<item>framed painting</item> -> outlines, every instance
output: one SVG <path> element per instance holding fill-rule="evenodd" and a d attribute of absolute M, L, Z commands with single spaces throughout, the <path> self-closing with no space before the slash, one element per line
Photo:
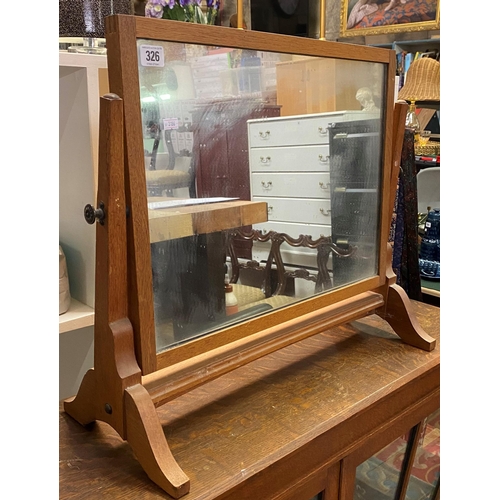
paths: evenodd
<path fill-rule="evenodd" d="M 355 36 L 430 30 L 439 29 L 440 23 L 440 0 L 342 0 L 340 31 L 340 37 L 350 37 Z"/>

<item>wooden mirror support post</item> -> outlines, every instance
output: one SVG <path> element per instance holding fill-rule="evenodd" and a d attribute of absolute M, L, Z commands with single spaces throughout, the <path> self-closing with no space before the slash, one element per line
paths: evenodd
<path fill-rule="evenodd" d="M 123 439 L 128 441 L 141 465 L 152 480 L 175 499 L 189 492 L 189 479 L 179 467 L 168 446 L 156 409 L 148 392 L 141 382 L 141 371 L 138 365 L 134 345 L 134 334 L 132 325 L 128 317 L 126 206 L 125 194 L 123 121 L 123 101 L 116 95 L 110 94 L 101 98 L 100 113 L 98 208 L 86 206 L 85 217 L 89 223 L 98 222 L 96 233 L 96 275 L 94 345 L 94 368 L 86 373 L 76 397 L 64 401 L 64 410 L 81 424 L 86 425 L 98 420 L 104 421 L 113 427 Z"/>
<path fill-rule="evenodd" d="M 435 348 L 436 341 L 425 332 L 419 324 L 413 312 L 410 301 L 404 289 L 396 283 L 396 277 L 392 265 L 392 247 L 388 242 L 387 259 L 386 282 L 381 291 L 385 298 L 383 307 L 377 311 L 378 315 L 388 322 L 400 338 L 407 344 L 429 351 Z M 405 127 L 405 121 L 408 105 L 400 102 L 395 102 L 393 117 L 392 156 L 390 179 L 390 199 L 395 203 Z M 392 211 L 388 211 L 388 227 L 392 217 Z"/>
<path fill-rule="evenodd" d="M 148 34 L 152 26 L 163 36 L 163 22 L 167 32 L 181 29 L 211 45 L 222 45 L 226 37 L 228 46 L 249 46 L 252 39 L 257 49 L 264 49 L 268 35 L 213 27 L 186 27 L 177 22 L 157 21 L 129 16 L 111 16 L 112 22 L 126 26 L 127 47 L 121 47 L 120 58 L 110 56 L 116 50 L 117 38 L 110 37 L 109 47 L 110 85 L 113 93 L 100 98 L 98 207 L 85 206 L 86 222 L 96 223 L 96 270 L 94 368 L 86 373 L 77 395 L 63 402 L 65 411 L 84 426 L 100 419 L 112 426 L 124 440 L 128 441 L 139 462 L 151 480 L 172 497 L 179 498 L 189 492 L 190 482 L 170 451 L 156 408 L 161 405 L 209 381 L 266 355 L 337 325 L 377 313 L 389 323 L 404 342 L 428 351 L 434 349 L 435 341 L 424 332 L 413 315 L 407 294 L 397 284 L 391 263 L 391 252 L 386 247 L 397 182 L 404 129 L 405 105 L 393 105 L 393 93 L 388 90 L 385 114 L 388 125 L 386 130 L 394 131 L 393 136 L 385 139 L 385 157 L 392 161 L 390 170 L 386 165 L 382 212 L 381 259 L 387 266 L 379 275 L 338 290 L 333 290 L 274 312 L 193 340 L 166 353 L 156 353 L 152 319 L 151 280 L 147 266 L 138 266 L 137 259 L 148 260 L 150 253 L 145 187 L 138 186 L 137 177 L 144 171 L 144 160 L 137 132 L 141 130 L 137 90 L 131 91 L 129 87 L 138 83 L 133 73 L 136 36 L 143 32 L 134 33 L 136 21 Z M 306 55 L 316 49 L 316 41 L 303 41 Z M 288 39 L 270 36 L 286 51 Z M 395 70 L 395 59 L 391 56 L 388 75 Z M 250 42 L 228 38 L 240 35 L 251 38 Z M 394 78 L 389 78 L 387 89 L 394 88 Z M 247 225 L 239 218 L 234 227 Z M 254 203 L 240 201 L 241 207 Z"/>

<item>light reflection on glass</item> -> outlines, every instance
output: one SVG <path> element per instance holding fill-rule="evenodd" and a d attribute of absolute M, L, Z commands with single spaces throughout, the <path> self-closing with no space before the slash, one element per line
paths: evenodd
<path fill-rule="evenodd" d="M 138 40 L 139 72 L 146 182 L 149 202 L 180 202 L 181 206 L 149 210 L 157 351 L 251 317 L 377 274 L 382 159 L 383 93 L 385 77 L 383 64 L 145 40 Z M 228 289 L 237 296 L 239 313 L 227 316 L 225 294 Z M 144 61 L 143 48 L 163 55 L 152 66 Z M 259 236 L 245 237 L 259 229 Z M 245 208 L 234 208 L 244 200 Z"/>

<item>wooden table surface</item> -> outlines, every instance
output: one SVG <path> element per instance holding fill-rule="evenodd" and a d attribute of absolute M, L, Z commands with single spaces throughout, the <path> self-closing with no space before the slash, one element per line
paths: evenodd
<path fill-rule="evenodd" d="M 291 460 L 312 440 L 325 439 L 342 453 L 358 439 L 356 432 L 365 433 L 370 430 L 359 424 L 346 436 L 341 427 L 372 408 L 379 418 L 388 419 L 378 408 L 388 411 L 388 401 L 396 401 L 400 411 L 419 390 L 423 400 L 431 384 L 424 386 L 431 373 L 434 390 L 438 388 L 440 360 L 439 347 L 439 308 L 418 302 L 411 302 L 422 327 L 437 340 L 436 350 L 428 352 L 403 344 L 386 322 L 376 316 L 371 316 L 344 326 L 336 327 L 244 366 L 158 408 L 158 412 L 172 453 L 191 481 L 191 491 L 183 499 L 211 499 L 259 480 L 258 472 L 275 465 Z M 171 498 L 148 478 L 129 447 L 112 428 L 98 421 L 87 430 L 62 411 L 60 406 L 60 499 L 91 499 L 112 498 L 149 500 Z M 254 498 L 239 492 L 231 498 Z"/>
<path fill-rule="evenodd" d="M 148 210 L 150 238 L 151 243 L 175 239 L 200 234 L 204 234 L 260 223 L 267 221 L 267 203 L 241 200 L 201 204 L 159 209 L 152 209 Z M 148 201 L 157 201 L 168 200 L 170 198 L 158 197 L 148 199 Z"/>

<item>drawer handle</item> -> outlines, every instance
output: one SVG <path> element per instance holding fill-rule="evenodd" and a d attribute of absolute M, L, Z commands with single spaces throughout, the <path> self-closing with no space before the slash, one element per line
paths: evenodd
<path fill-rule="evenodd" d="M 270 131 L 266 131 L 266 132 L 259 131 L 259 135 L 262 139 L 266 139 L 269 138 L 270 134 Z"/>
<path fill-rule="evenodd" d="M 326 184 L 322 182 L 319 182 L 319 187 L 322 189 L 329 189 L 330 185 L 330 183 L 326 183 Z"/>
<path fill-rule="evenodd" d="M 271 189 L 272 187 L 272 181 L 268 181 L 268 182 L 261 181 L 262 187 L 265 189 Z"/>
<path fill-rule="evenodd" d="M 263 164 L 269 164 L 271 160 L 271 158 L 270 156 L 264 157 L 261 156 L 260 159 L 260 163 Z"/>
<path fill-rule="evenodd" d="M 329 161 L 330 157 L 329 155 L 328 155 L 324 157 L 320 153 L 319 157 L 319 161 L 323 163 L 327 163 Z"/>
<path fill-rule="evenodd" d="M 326 210 L 323 208 L 321 208 L 319 209 L 322 214 L 326 216 L 329 216 L 330 212 L 331 214 L 331 209 L 326 209 Z"/>
<path fill-rule="evenodd" d="M 323 127 L 318 127 L 319 134 L 322 135 L 327 135 L 328 133 L 328 129 L 324 129 Z"/>

